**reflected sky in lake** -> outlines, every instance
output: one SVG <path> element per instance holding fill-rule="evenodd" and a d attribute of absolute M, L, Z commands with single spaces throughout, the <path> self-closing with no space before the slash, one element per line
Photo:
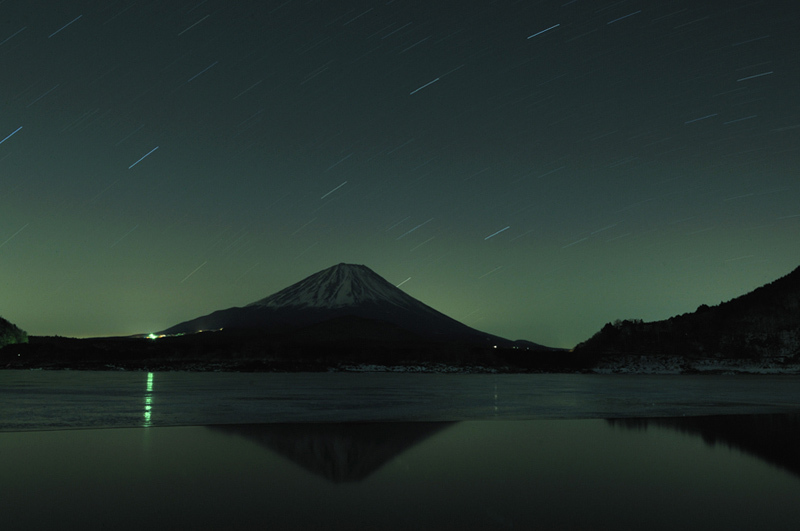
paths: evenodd
<path fill-rule="evenodd" d="M 0 433 L 0 494 L 4 507 L 4 529 L 79 528 L 152 529 L 197 528 L 256 529 L 475 529 L 563 528 L 582 529 L 796 529 L 800 522 L 800 476 L 776 456 L 760 455 L 749 440 L 781 440 L 787 449 L 798 448 L 798 415 L 718 418 L 664 419 L 658 422 L 587 420 L 470 421 L 453 423 L 336 423 L 11 432 Z"/>

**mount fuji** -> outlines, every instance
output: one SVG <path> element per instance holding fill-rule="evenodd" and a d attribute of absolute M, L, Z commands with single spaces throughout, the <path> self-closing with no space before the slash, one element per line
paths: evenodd
<path fill-rule="evenodd" d="M 341 263 L 310 276 L 280 291 L 242 307 L 233 307 L 180 323 L 161 332 L 165 335 L 189 334 L 206 330 L 233 329 L 253 329 L 269 332 L 302 332 L 302 336 L 312 335 L 317 338 L 355 339 L 364 335 L 372 337 L 407 339 L 441 340 L 488 344 L 511 345 L 512 341 L 476 330 L 453 319 L 405 293 L 365 266 Z"/>
<path fill-rule="evenodd" d="M 468 370 L 516 371 L 577 370 L 587 367 L 586 360 L 575 358 L 564 351 L 521 340 L 512 341 L 474 329 L 449 317 L 405 293 L 365 266 L 341 263 L 312 275 L 269 296 L 246 305 L 217 311 L 176 325 L 156 333 L 121 337 L 77 338 L 37 338 L 15 350 L 0 349 L 0 368 L 62 368 L 96 370 L 115 368 L 129 370 L 195 370 L 278 371 L 380 370 L 383 366 L 395 370 Z"/>

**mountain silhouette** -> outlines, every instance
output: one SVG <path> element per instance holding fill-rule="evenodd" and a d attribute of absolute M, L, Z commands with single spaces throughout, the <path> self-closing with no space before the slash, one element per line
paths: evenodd
<path fill-rule="evenodd" d="M 377 337 L 403 339 L 459 340 L 489 344 L 511 344 L 509 340 L 473 329 L 434 309 L 402 291 L 365 266 L 341 263 L 310 276 L 274 294 L 241 307 L 228 308 L 181 323 L 160 332 L 166 335 L 187 334 L 206 330 L 235 329 L 258 329 L 266 331 L 285 331 L 305 327 L 304 336 L 331 337 Z"/>
<path fill-rule="evenodd" d="M 232 435 L 241 436 L 285 457 L 313 473 L 335 483 L 361 481 L 404 452 L 454 423 L 450 422 L 386 422 L 382 423 L 300 423 L 225 425 L 207 426 L 212 430 Z"/>
<path fill-rule="evenodd" d="M 16 368 L 55 368 L 157 370 L 321 371 L 356 365 L 412 366 L 442 364 L 452 367 L 527 370 L 575 369 L 582 361 L 561 351 L 526 341 L 513 341 L 474 329 L 434 309 L 402 291 L 365 266 L 341 263 L 312 275 L 271 295 L 241 307 L 224 309 L 180 323 L 157 333 L 120 337 L 82 339 L 51 337 L 33 338 L 31 344 L 0 349 L 0 365 Z"/>
<path fill-rule="evenodd" d="M 660 321 L 625 320 L 607 324 L 594 336 L 576 347 L 575 352 L 603 355 L 663 355 L 690 358 L 769 359 L 790 362 L 800 361 L 800 266 L 787 275 L 756 289 L 751 292 L 715 306 L 701 305 L 696 311 Z"/>
<path fill-rule="evenodd" d="M 26 343 L 28 339 L 27 333 L 15 325 L 4 318 L 0 317 L 0 348 L 6 345 L 21 343 Z"/>

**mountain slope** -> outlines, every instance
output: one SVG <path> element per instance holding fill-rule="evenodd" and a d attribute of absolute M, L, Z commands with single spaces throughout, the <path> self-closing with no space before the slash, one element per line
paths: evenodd
<path fill-rule="evenodd" d="M 6 345 L 20 343 L 25 343 L 29 340 L 26 332 L 22 330 L 12 323 L 1 317 L 0 318 L 0 348 Z"/>
<path fill-rule="evenodd" d="M 363 265 L 354 265 L 342 263 L 314 274 L 270 296 L 250 304 L 247 306 L 272 308 L 291 307 L 308 307 L 329 309 L 354 306 L 369 303 L 390 303 L 400 307 L 410 308 L 422 303 L 409 296 Z"/>
<path fill-rule="evenodd" d="M 800 267 L 787 275 L 746 294 L 713 307 L 702 305 L 694 312 L 673 317 L 667 320 L 645 323 L 639 320 L 618 321 L 606 324 L 600 332 L 576 347 L 575 351 L 605 354 L 645 355 L 654 354 L 695 358 L 705 357 L 743 359 L 784 358 L 800 360 Z"/>
<path fill-rule="evenodd" d="M 271 331 L 285 331 L 347 317 L 376 322 L 389 323 L 421 338 L 474 341 L 484 343 L 509 341 L 473 329 L 435 310 L 397 288 L 365 266 L 342 263 L 314 274 L 272 295 L 244 306 L 222 310 L 181 323 L 162 331 L 167 335 L 225 328 L 255 328 Z"/>

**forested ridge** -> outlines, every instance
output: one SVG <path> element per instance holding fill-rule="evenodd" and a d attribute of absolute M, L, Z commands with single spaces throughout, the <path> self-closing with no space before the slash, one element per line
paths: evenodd
<path fill-rule="evenodd" d="M 715 306 L 702 305 L 694 312 L 672 317 L 663 321 L 645 322 L 639 319 L 619 320 L 607 324 L 591 338 L 576 347 L 576 351 L 591 352 L 600 354 L 653 355 L 746 359 L 781 358 L 800 361 L 800 267 L 789 274 L 746 294 Z"/>
<path fill-rule="evenodd" d="M 4 318 L 0 317 L 0 348 L 10 344 L 23 343 L 28 341 L 27 333 L 16 326 Z"/>

